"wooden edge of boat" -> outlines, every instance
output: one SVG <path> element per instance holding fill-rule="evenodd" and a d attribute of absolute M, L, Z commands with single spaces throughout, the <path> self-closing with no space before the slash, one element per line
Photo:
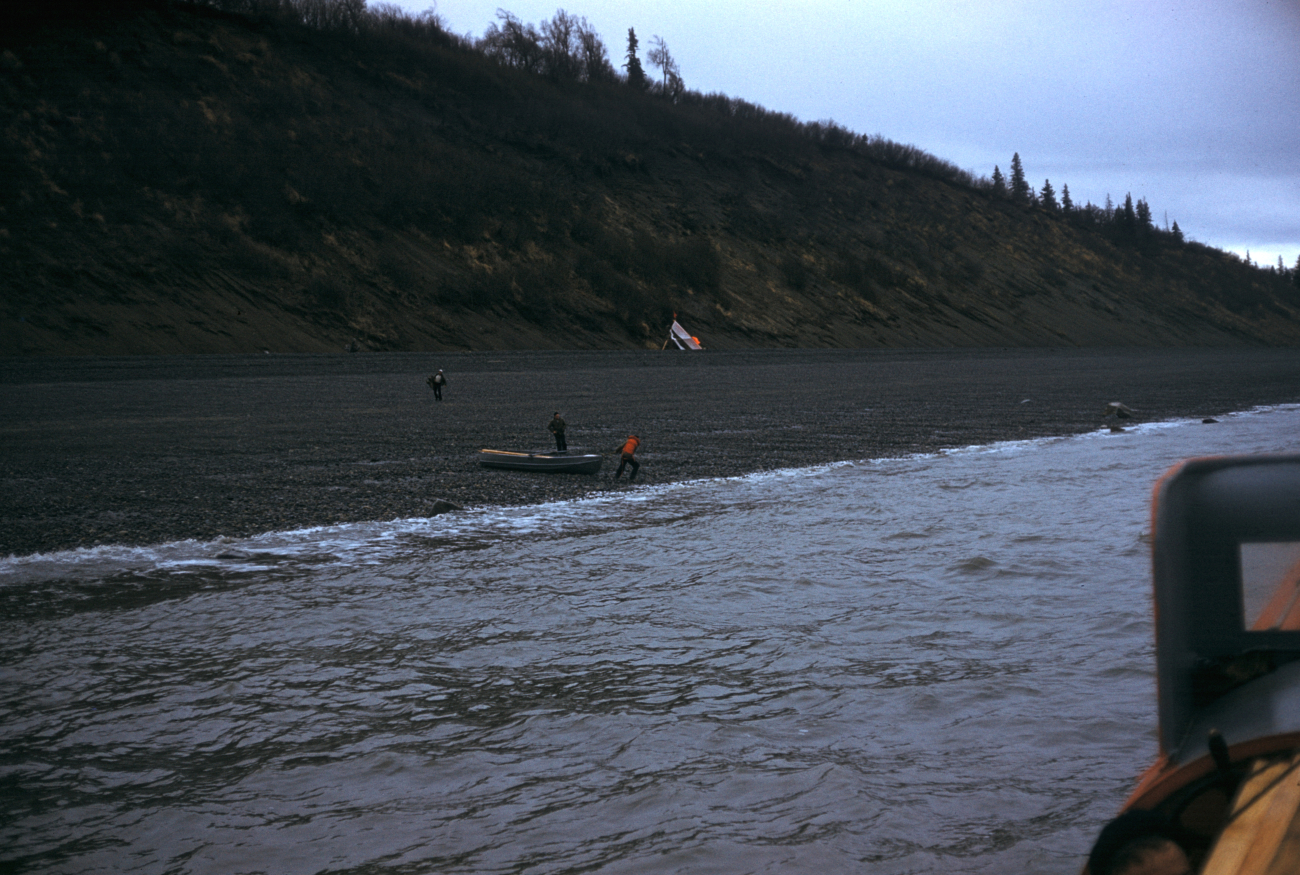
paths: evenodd
<path fill-rule="evenodd" d="M 1162 754 L 1143 774 L 1122 807 L 1121 811 L 1155 808 L 1179 790 L 1215 772 L 1217 765 L 1207 750 L 1206 755 L 1180 766 L 1172 763 L 1168 756 Z M 1300 731 L 1251 740 L 1227 747 L 1230 762 L 1239 763 L 1300 749 Z"/>
<path fill-rule="evenodd" d="M 1202 875 L 1292 875 L 1300 870 L 1300 818 L 1296 815 L 1300 807 L 1300 753 L 1271 759 L 1260 759 L 1253 763 L 1229 810 L 1228 819 L 1201 871 Z"/>

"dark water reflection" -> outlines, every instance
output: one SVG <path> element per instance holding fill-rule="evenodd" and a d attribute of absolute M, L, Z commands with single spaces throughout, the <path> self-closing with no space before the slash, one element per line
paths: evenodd
<path fill-rule="evenodd" d="M 1300 424 L 1294 409 L 1233 418 L 1212 430 L 1186 425 L 742 480 L 658 488 L 585 503 L 272 536 L 247 542 L 84 553 L 9 563 L 0 568 L 3 743 L 0 755 L 0 861 L 19 872 L 268 872 L 1071 872 L 1154 749 L 1146 522 L 1149 483 L 1173 460 L 1196 453 L 1293 449 Z"/>

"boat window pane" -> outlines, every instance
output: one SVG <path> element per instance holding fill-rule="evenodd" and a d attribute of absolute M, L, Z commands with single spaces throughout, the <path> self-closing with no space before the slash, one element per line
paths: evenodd
<path fill-rule="evenodd" d="M 1272 542 L 1268 543 L 1241 543 L 1240 551 L 1243 615 L 1246 629 L 1299 628 L 1286 622 L 1289 615 L 1300 610 L 1297 597 L 1300 593 L 1300 542 Z"/>

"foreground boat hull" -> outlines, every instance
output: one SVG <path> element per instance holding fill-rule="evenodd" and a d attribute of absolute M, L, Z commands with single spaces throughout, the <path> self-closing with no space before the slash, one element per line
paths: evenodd
<path fill-rule="evenodd" d="M 1194 459 L 1173 467 L 1157 485 L 1153 502 L 1153 559 L 1160 753 L 1123 806 L 1123 812 L 1155 812 L 1168 825 L 1191 865 L 1200 875 L 1293 875 L 1300 870 L 1300 455 Z"/>

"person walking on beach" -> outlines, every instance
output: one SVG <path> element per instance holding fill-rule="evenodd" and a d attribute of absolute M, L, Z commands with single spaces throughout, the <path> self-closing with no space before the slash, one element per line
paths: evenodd
<path fill-rule="evenodd" d="M 639 463 L 635 460 L 634 455 L 640 444 L 640 438 L 632 434 L 617 451 L 620 455 L 620 462 L 613 479 L 619 479 L 625 467 L 630 465 L 631 469 L 628 482 L 634 481 L 639 470 Z"/>
<path fill-rule="evenodd" d="M 440 368 L 436 373 L 428 378 L 427 383 L 434 392 L 435 400 L 442 401 L 442 388 L 446 383 L 446 379 L 443 372 Z"/>
<path fill-rule="evenodd" d="M 557 452 L 567 452 L 567 445 L 565 435 L 566 423 L 560 416 L 559 412 L 555 412 L 552 419 L 548 425 L 548 429 L 553 435 L 555 439 Z"/>

